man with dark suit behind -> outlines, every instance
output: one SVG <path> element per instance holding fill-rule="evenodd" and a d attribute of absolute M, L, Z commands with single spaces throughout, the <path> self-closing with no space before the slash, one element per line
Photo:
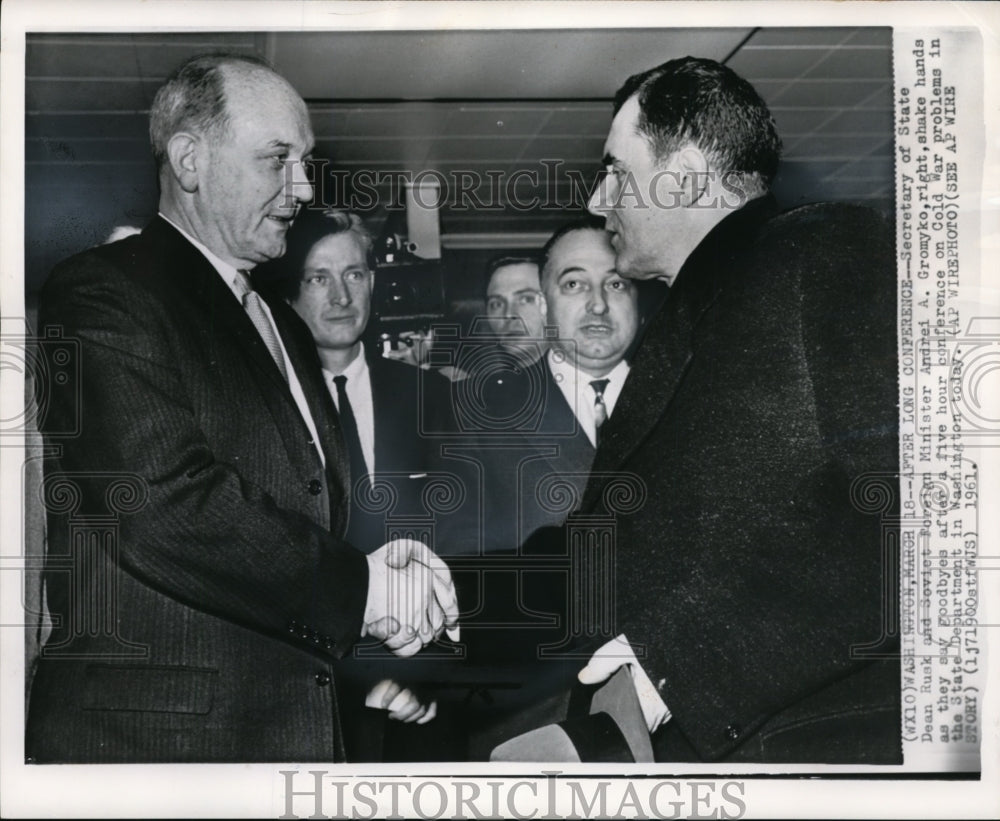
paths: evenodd
<path fill-rule="evenodd" d="M 395 542 L 366 556 L 343 538 L 349 502 L 345 448 L 308 330 L 285 304 L 261 300 L 246 271 L 285 252 L 285 232 L 312 191 L 303 168 L 314 142 L 305 104 L 286 81 L 258 60 L 213 55 L 190 60 L 171 76 L 152 102 L 150 132 L 160 180 L 160 215 L 139 235 L 85 252 L 57 266 L 42 292 L 40 324 L 78 342 L 81 385 L 52 385 L 46 430 L 61 431 L 79 413 L 80 434 L 51 442 L 62 451 L 47 468 L 45 497 L 50 517 L 46 593 L 57 625 L 43 652 L 31 687 L 25 754 L 35 762 L 261 761 L 344 760 L 332 664 L 366 633 L 400 654 L 413 654 L 456 618 L 448 569 L 420 542 Z M 413 594 L 406 607 L 388 596 L 390 582 Z"/>
<path fill-rule="evenodd" d="M 424 419 L 425 414 L 446 412 L 448 382 L 443 376 L 369 353 L 362 339 L 369 324 L 375 276 L 374 238 L 355 213 L 333 210 L 306 215 L 288 232 L 289 253 L 275 265 L 276 287 L 311 331 L 321 361 L 324 382 L 341 418 L 350 458 L 352 490 L 348 539 L 362 551 L 374 551 L 388 539 L 394 522 L 416 522 L 434 511 L 426 510 L 427 492 L 444 477 L 434 470 L 433 450 L 437 442 L 425 432 L 441 430 L 445 421 Z M 385 756 L 415 760 L 435 758 L 447 749 L 441 720 L 432 729 L 403 731 L 395 725 L 385 726 L 382 710 L 394 721 L 424 724 L 435 718 L 438 704 L 403 683 L 413 664 L 399 665 L 387 654 L 369 654 L 366 662 L 355 659 L 338 664 L 338 677 L 345 686 L 346 724 L 349 760 L 381 760 Z M 407 743 L 393 743 L 398 735 Z"/>
<path fill-rule="evenodd" d="M 580 504 L 603 424 L 611 417 L 630 369 L 626 357 L 640 326 L 639 287 L 618 274 L 608 233 L 593 216 L 571 221 L 555 232 L 541 251 L 539 293 L 544 324 L 550 329 L 546 351 L 536 362 L 500 373 L 492 392 L 490 410 L 496 419 L 519 419 L 520 425 L 504 432 L 486 430 L 477 453 L 488 507 L 483 534 L 483 552 L 493 554 L 474 591 L 464 592 L 463 601 L 470 604 L 481 594 L 484 610 L 465 622 L 470 658 L 489 671 L 499 658 L 505 659 L 504 675 L 521 674 L 516 688 L 496 689 L 492 706 L 482 711 L 472 745 L 473 757 L 484 758 L 504 733 L 515 732 L 538 713 L 522 711 L 534 698 L 561 690 L 577 670 L 562 659 L 540 658 L 539 647 L 559 644 L 566 634 L 567 575 L 559 557 L 562 547 L 535 536 L 563 523 L 568 513 Z M 469 579 L 456 571 L 456 583 L 463 589 Z M 510 557 L 500 571 L 496 562 L 503 554 Z M 540 712 L 555 715 L 546 704 Z"/>
<path fill-rule="evenodd" d="M 584 514 L 616 513 L 614 623 L 600 625 L 608 638 L 579 676 L 586 684 L 601 681 L 620 665 L 629 663 L 659 760 L 899 763 L 899 669 L 891 615 L 899 585 L 891 555 L 883 556 L 883 525 L 893 521 L 897 463 L 895 271 L 891 233 L 881 216 L 865 208 L 834 204 L 806 206 L 778 216 L 767 188 L 777 166 L 780 143 L 770 113 L 753 88 L 727 68 L 711 60 L 682 58 L 633 77 L 619 90 L 605 150 L 606 176 L 588 203 L 592 213 L 605 217 L 622 275 L 637 279 L 659 278 L 669 285 L 668 297 L 644 337 L 615 413 L 605 426 L 582 508 Z M 608 472 L 636 475 L 643 485 L 627 511 L 615 510 Z M 871 511 L 871 487 L 883 490 L 884 509 Z"/>

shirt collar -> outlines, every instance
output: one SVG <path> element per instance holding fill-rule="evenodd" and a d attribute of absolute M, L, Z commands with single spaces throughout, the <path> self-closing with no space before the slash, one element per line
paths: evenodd
<path fill-rule="evenodd" d="M 598 378 L 585 373 L 574 365 L 565 354 L 559 355 L 556 349 L 551 348 L 547 354 L 548 364 L 553 376 L 561 375 L 564 380 L 572 380 L 572 384 L 579 386 L 589 385 L 590 382 Z M 609 380 L 609 386 L 620 386 L 625 380 L 629 372 L 629 365 L 623 359 L 609 372 L 600 378 Z"/>
<path fill-rule="evenodd" d="M 369 370 L 366 358 L 364 342 L 359 344 L 358 354 L 347 366 L 340 374 L 336 374 L 323 367 L 323 371 L 327 378 L 332 380 L 335 375 L 342 375 L 346 377 L 348 385 L 352 384 L 358 384 L 363 378 L 367 376 Z"/>

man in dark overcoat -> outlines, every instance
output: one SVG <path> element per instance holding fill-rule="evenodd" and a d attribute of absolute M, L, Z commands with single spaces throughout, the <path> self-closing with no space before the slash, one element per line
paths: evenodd
<path fill-rule="evenodd" d="M 593 622 L 607 639 L 579 676 L 584 682 L 599 682 L 624 663 L 630 667 L 659 760 L 897 763 L 901 760 L 898 647 L 893 643 L 898 577 L 890 549 L 898 466 L 895 268 L 891 230 L 882 217 L 869 209 L 842 204 L 809 205 L 779 215 L 768 189 L 778 164 L 780 144 L 771 115 L 755 89 L 729 69 L 711 60 L 682 58 L 630 78 L 618 92 L 604 156 L 606 175 L 590 199 L 589 210 L 605 218 L 622 276 L 665 281 L 670 293 L 648 327 L 615 411 L 603 429 L 581 513 L 615 514 L 612 624 Z M 636 479 L 630 499 L 617 492 L 614 476 Z"/>

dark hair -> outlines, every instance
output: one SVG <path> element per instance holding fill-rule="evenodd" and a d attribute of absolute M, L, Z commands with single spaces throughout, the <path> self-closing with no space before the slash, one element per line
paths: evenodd
<path fill-rule="evenodd" d="M 573 220 L 558 228 L 546 242 L 541 251 L 539 256 L 540 278 L 544 287 L 545 270 L 548 264 L 551 251 L 555 244 L 567 234 L 581 230 L 591 230 L 601 232 L 606 231 L 604 218 L 588 214 Z"/>
<path fill-rule="evenodd" d="M 154 159 L 158 170 L 167 161 L 167 144 L 172 136 L 181 131 L 190 130 L 221 138 L 229 127 L 229 116 L 226 105 L 223 67 L 230 65 L 252 66 L 274 72 L 265 61 L 251 55 L 218 53 L 193 57 L 175 69 L 156 93 L 150 111 L 149 135 Z"/>
<path fill-rule="evenodd" d="M 514 265 L 529 264 L 540 266 L 538 258 L 534 256 L 525 256 L 503 255 L 491 259 L 487 264 L 485 271 L 483 283 L 483 293 L 487 293 L 494 273 L 501 268 Z"/>
<path fill-rule="evenodd" d="M 268 282 L 273 290 L 286 299 L 295 300 L 299 294 L 305 262 L 310 252 L 317 243 L 326 237 L 351 232 L 365 253 L 366 261 L 370 270 L 375 270 L 374 237 L 358 215 L 347 211 L 330 209 L 325 211 L 302 210 L 285 237 L 287 248 L 285 256 L 261 266 L 260 277 Z"/>
<path fill-rule="evenodd" d="M 633 96 L 637 95 L 640 109 L 638 130 L 649 142 L 655 157 L 662 162 L 688 142 L 693 143 L 709 158 L 718 173 L 728 176 L 748 193 L 764 193 L 775 175 L 781 150 L 781 142 L 770 110 L 752 85 L 727 67 L 713 60 L 685 57 L 666 62 L 655 68 L 629 77 L 615 95 L 614 108 L 615 114 Z"/>

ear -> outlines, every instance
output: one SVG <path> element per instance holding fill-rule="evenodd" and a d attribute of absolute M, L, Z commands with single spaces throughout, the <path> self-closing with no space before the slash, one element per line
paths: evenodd
<path fill-rule="evenodd" d="M 188 193 L 192 193 L 198 189 L 198 154 L 204 148 L 204 143 L 195 135 L 188 132 L 178 132 L 171 137 L 167 145 L 167 153 L 171 171 L 183 190 Z"/>
<path fill-rule="evenodd" d="M 692 207 L 708 191 L 710 184 L 709 175 L 711 170 L 711 166 L 705 154 L 696 146 L 691 143 L 676 152 L 674 159 L 675 165 L 681 176 L 681 200 L 684 207 Z"/>

